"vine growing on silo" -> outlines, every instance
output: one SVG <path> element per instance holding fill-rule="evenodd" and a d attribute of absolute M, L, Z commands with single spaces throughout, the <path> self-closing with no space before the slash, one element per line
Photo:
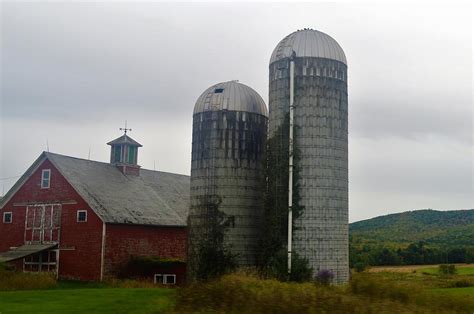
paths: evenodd
<path fill-rule="evenodd" d="M 289 114 L 286 114 L 282 124 L 267 140 L 263 165 L 264 172 L 262 184 L 264 199 L 263 230 L 260 244 L 260 254 L 258 258 L 260 271 L 265 275 L 269 275 L 283 280 L 304 281 L 311 279 L 312 271 L 309 267 L 308 261 L 298 256 L 294 251 L 292 255 L 292 273 L 289 279 L 287 275 L 287 244 L 288 222 L 288 188 L 289 168 L 288 164 L 289 156 Z M 294 140 L 293 155 L 293 200 L 292 204 L 293 220 L 293 230 L 295 230 L 295 220 L 300 217 L 304 209 L 300 204 L 300 172 L 299 163 L 300 152 Z M 298 131 L 296 126 L 294 130 L 295 136 Z"/>
<path fill-rule="evenodd" d="M 206 218 L 204 223 L 201 227 L 199 239 L 196 243 L 197 247 L 195 251 L 195 256 L 191 256 L 194 261 L 195 276 L 198 281 L 208 280 L 219 276 L 235 269 L 236 267 L 235 255 L 230 252 L 230 248 L 226 245 L 224 240 L 227 229 L 231 226 L 233 220 L 230 216 L 219 210 L 219 206 L 222 202 L 219 196 L 205 196 L 200 203 L 200 207 L 199 212 L 206 212 Z"/>

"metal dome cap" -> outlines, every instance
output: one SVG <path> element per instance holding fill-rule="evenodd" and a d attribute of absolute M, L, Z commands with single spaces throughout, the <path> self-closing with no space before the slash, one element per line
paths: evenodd
<path fill-rule="evenodd" d="M 266 105 L 264 101 L 258 93 L 250 87 L 235 80 L 233 81 L 223 82 L 214 85 L 205 90 L 197 100 L 195 105 L 193 114 L 210 111 L 226 110 L 256 113 L 261 115 L 268 116 L 268 113 Z"/>
<path fill-rule="evenodd" d="M 302 29 L 304 30 L 299 30 L 290 34 L 281 40 L 275 48 L 270 59 L 270 64 L 279 60 L 290 57 L 294 50 L 296 57 L 313 57 L 330 59 L 339 61 L 347 65 L 346 57 L 343 50 L 336 40 L 324 33 L 313 29 Z"/>

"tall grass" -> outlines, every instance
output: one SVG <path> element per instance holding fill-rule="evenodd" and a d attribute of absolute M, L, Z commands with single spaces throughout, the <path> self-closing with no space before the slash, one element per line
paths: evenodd
<path fill-rule="evenodd" d="M 53 274 L 47 273 L 24 273 L 16 272 L 9 270 L 7 266 L 3 264 L 0 264 L 0 290 L 19 290 L 42 289 L 54 288 L 57 284 L 56 280 Z"/>
<path fill-rule="evenodd" d="M 202 284 L 195 284 L 178 292 L 175 311 L 179 313 L 196 312 L 255 313 L 319 313 L 332 312 L 357 313 L 366 312 L 367 304 L 360 301 L 357 296 L 345 293 L 344 288 L 321 286 L 310 283 L 288 283 L 270 279 L 264 280 L 249 276 L 238 274 L 232 274 L 225 276 L 218 280 Z M 370 308 L 375 312 L 383 310 L 383 306 L 389 304 L 393 308 L 406 312 L 408 308 L 390 301 L 382 303 L 373 303 Z"/>
<path fill-rule="evenodd" d="M 445 297 L 435 294 L 430 294 L 419 287 L 397 284 L 379 280 L 374 276 L 359 275 L 354 278 L 349 285 L 339 287 L 318 285 L 313 283 L 290 283 L 269 279 L 260 279 L 256 277 L 243 274 L 233 274 L 224 276 L 218 280 L 192 285 L 178 291 L 176 301 L 175 312 L 179 313 L 198 312 L 204 313 L 211 312 L 240 313 L 384 313 L 470 313 L 474 308 L 474 303 L 453 296 Z"/>

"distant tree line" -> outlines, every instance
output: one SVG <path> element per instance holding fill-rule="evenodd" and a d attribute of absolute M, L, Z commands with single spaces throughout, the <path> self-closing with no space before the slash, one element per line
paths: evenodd
<path fill-rule="evenodd" d="M 395 247 L 381 244 L 361 243 L 355 244 L 351 242 L 350 249 L 350 266 L 354 267 L 358 265 L 382 266 L 399 265 L 442 264 L 443 263 L 474 263 L 474 248 L 470 247 L 430 247 L 425 242 L 421 242 L 412 243 L 405 247 Z"/>

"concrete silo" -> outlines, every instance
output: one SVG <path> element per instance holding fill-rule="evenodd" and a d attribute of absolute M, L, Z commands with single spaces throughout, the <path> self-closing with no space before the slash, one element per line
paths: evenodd
<path fill-rule="evenodd" d="M 338 283 L 347 282 L 349 274 L 348 253 L 348 109 L 347 86 L 347 64 L 344 52 L 337 42 L 325 33 L 310 29 L 304 29 L 292 33 L 281 40 L 274 50 L 269 65 L 269 134 L 273 137 L 290 111 L 290 101 L 293 101 L 294 144 L 300 155 L 294 162 L 299 171 L 299 183 L 300 203 L 304 208 L 302 214 L 293 222 L 292 251 L 308 259 L 314 273 L 323 270 L 331 270 L 335 275 L 334 281 Z"/>
<path fill-rule="evenodd" d="M 192 158 L 191 173 L 191 206 L 188 221 L 189 232 L 188 239 L 188 273 L 191 279 L 195 278 L 199 261 L 199 251 L 205 241 L 209 240 L 211 223 L 227 224 L 224 237 L 224 245 L 229 248 L 239 266 L 253 266 L 256 262 L 257 245 L 262 215 L 262 198 L 260 192 L 263 154 L 267 131 L 267 108 L 261 97 L 251 88 L 236 81 L 230 81 L 213 85 L 203 92 L 195 104 L 193 116 Z M 216 218 L 216 213 L 221 216 Z"/>

